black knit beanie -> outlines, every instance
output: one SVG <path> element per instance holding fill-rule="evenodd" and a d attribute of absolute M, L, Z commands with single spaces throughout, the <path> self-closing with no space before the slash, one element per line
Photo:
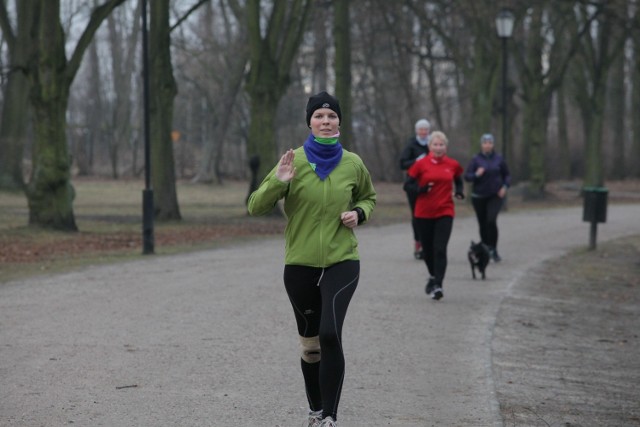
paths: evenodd
<path fill-rule="evenodd" d="M 325 91 L 322 91 L 317 94 L 310 97 L 306 109 L 306 122 L 309 127 L 310 125 L 310 120 L 313 114 L 317 109 L 324 108 L 328 108 L 334 111 L 337 115 L 341 122 L 341 113 L 339 104 L 338 99 L 332 96 Z"/>

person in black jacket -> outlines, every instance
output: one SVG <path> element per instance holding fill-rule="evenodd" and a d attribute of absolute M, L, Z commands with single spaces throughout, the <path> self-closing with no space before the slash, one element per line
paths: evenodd
<path fill-rule="evenodd" d="M 406 145 L 402 152 L 400 159 L 400 169 L 406 171 L 413 165 L 417 159 L 424 157 L 429 151 L 428 143 L 431 126 L 428 120 L 423 118 L 417 121 L 415 125 L 415 135 L 408 140 Z M 403 189 L 406 193 L 411 213 L 411 221 L 414 239 L 414 257 L 417 259 L 423 259 L 423 249 L 420 242 L 420 238 L 414 212 L 416 201 L 418 194 L 409 184 L 410 178 L 405 173 L 405 179 Z"/>

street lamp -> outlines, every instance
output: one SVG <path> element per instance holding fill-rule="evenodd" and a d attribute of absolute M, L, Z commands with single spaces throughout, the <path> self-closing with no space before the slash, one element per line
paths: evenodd
<path fill-rule="evenodd" d="M 507 161 L 507 67 L 508 63 L 507 54 L 507 41 L 512 35 L 515 17 L 509 8 L 502 8 L 499 12 L 496 18 L 496 27 L 498 36 L 501 38 L 502 42 L 502 106 L 502 153 L 505 161 Z"/>

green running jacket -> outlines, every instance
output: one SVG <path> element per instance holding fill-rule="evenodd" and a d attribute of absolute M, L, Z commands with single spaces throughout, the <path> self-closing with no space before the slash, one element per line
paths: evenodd
<path fill-rule="evenodd" d="M 288 183 L 280 182 L 275 175 L 277 165 L 269 172 L 256 191 L 251 194 L 248 203 L 249 214 L 257 216 L 270 213 L 280 199 L 284 198 L 284 209 L 287 219 L 285 234 L 285 264 L 318 267 L 326 267 L 347 260 L 359 260 L 357 240 L 354 231 L 341 223 L 340 214 L 358 207 L 364 212 L 365 221 L 369 219 L 376 202 L 376 193 L 369 173 L 361 159 L 357 154 L 344 150 L 341 161 L 324 181 L 319 178 L 307 160 L 303 147 L 294 150 L 295 155 L 294 164 L 296 171 L 295 177 Z"/>

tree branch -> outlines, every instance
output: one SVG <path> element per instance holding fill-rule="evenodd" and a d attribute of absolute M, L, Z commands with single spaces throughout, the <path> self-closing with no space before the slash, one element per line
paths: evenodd
<path fill-rule="evenodd" d="M 95 33 L 102 23 L 115 7 L 117 7 L 127 0 L 109 0 L 107 3 L 95 8 L 91 14 L 91 18 L 82 34 L 70 59 L 65 70 L 66 82 L 70 85 L 80 66 L 84 53 L 91 42 Z"/>
<path fill-rule="evenodd" d="M 16 37 L 10 22 L 7 11 L 6 6 L 4 1 L 0 1 L 0 28 L 2 32 L 7 40 L 10 56 L 13 50 L 15 45 Z"/>
<path fill-rule="evenodd" d="M 210 0 L 200 0 L 195 4 L 180 18 L 178 20 L 174 25 L 170 27 L 169 32 L 170 33 L 179 26 L 196 10 L 201 6 Z"/>

